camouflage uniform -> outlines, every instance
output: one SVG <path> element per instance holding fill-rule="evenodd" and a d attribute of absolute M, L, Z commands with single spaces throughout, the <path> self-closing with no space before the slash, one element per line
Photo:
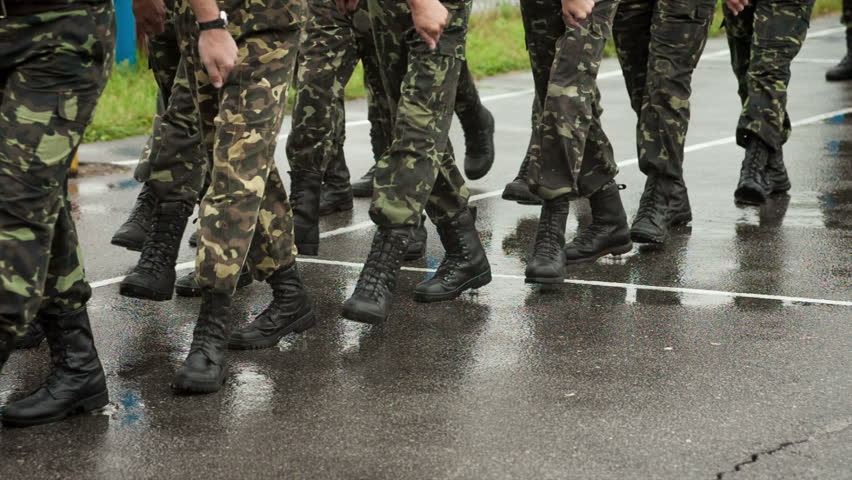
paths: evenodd
<path fill-rule="evenodd" d="M 391 136 L 391 109 L 384 89 L 366 1 L 360 2 L 358 9 L 350 15 L 341 15 L 332 0 L 309 0 L 307 18 L 299 58 L 297 95 L 293 115 L 293 126 L 287 142 L 287 154 L 292 170 L 326 171 L 330 166 L 349 180 L 342 148 L 345 137 L 344 87 L 348 82 L 360 58 L 364 68 L 364 82 L 367 89 L 368 117 L 371 126 L 370 137 L 374 158 L 379 159 L 389 147 Z M 479 113 L 482 107 L 474 80 L 465 61 L 460 72 L 455 103 L 455 112 L 465 124 L 477 125 L 480 120 Z"/>
<path fill-rule="evenodd" d="M 409 6 L 405 0 L 369 0 L 369 8 L 385 90 L 390 98 L 393 140 L 388 150 L 377 162 L 370 216 L 377 225 L 390 228 L 413 227 L 419 225 L 421 213 L 425 208 L 433 222 L 452 218 L 467 209 L 469 191 L 455 163 L 452 147 L 448 138 L 460 75 L 465 62 L 465 43 L 472 0 L 455 0 L 442 2 L 449 12 L 447 23 L 436 50 L 432 51 L 414 30 Z"/>
<path fill-rule="evenodd" d="M 681 179 L 684 154 L 684 145 L 690 116 L 689 105 L 692 74 L 704 49 L 717 0 L 621 0 L 613 23 L 613 36 L 633 109 L 638 114 L 637 133 L 637 146 L 640 170 L 647 175 L 658 174 Z"/>
<path fill-rule="evenodd" d="M 805 39 L 813 6 L 815 0 L 752 0 L 747 8 L 735 16 L 724 6 L 724 22 L 731 54 L 732 67 L 739 84 L 738 92 L 743 106 L 736 133 L 737 143 L 746 148 L 750 136 L 756 136 L 774 151 L 779 151 L 791 134 L 791 124 L 786 109 L 787 86 L 790 80 L 790 66 Z"/>
<path fill-rule="evenodd" d="M 159 201 L 198 201 L 204 181 L 205 158 L 201 145 L 197 109 L 193 101 L 181 52 L 186 50 L 181 48 L 181 35 L 177 28 L 176 0 L 166 0 L 166 20 L 164 32 L 148 39 L 149 62 L 159 89 L 158 113 L 154 118 L 152 134 L 149 138 L 134 175 L 137 180 L 150 185 Z"/>
<path fill-rule="evenodd" d="M 91 296 L 91 289 L 86 279 L 67 192 L 67 172 L 72 156 L 93 116 L 93 111 L 109 75 L 114 45 L 114 16 L 111 2 L 65 0 L 42 5 L 38 2 L 26 2 L 26 9 L 41 9 L 47 12 L 0 18 L 0 132 L 4 138 L 0 147 L 0 295 L 0 334 L 13 334 L 24 331 L 37 312 L 53 315 L 62 315 L 82 308 Z M 10 9 L 22 6 L 6 0 Z M 56 9 L 56 4 L 68 4 L 66 9 Z"/>
<path fill-rule="evenodd" d="M 181 21 L 191 35 L 186 35 L 186 71 L 200 114 L 203 145 L 206 150 L 211 183 L 202 200 L 200 214 L 200 237 L 196 262 L 197 280 L 202 289 L 229 296 L 233 294 L 243 264 L 251 265 L 255 279 L 263 280 L 280 268 L 285 268 L 295 261 L 296 251 L 293 240 L 292 212 L 283 183 L 275 165 L 274 154 L 287 100 L 287 87 L 293 76 L 303 12 L 303 2 L 299 0 L 273 0 L 247 3 L 243 0 L 225 0 L 218 3 L 229 17 L 229 30 L 239 49 L 237 64 L 220 90 L 212 86 L 198 54 L 198 33 L 193 12 L 185 0 L 181 4 Z"/>
<path fill-rule="evenodd" d="M 530 149 L 529 182 L 532 190 L 547 201 L 567 194 L 571 198 L 591 195 L 612 180 L 618 172 L 611 145 L 601 127 L 600 116 L 602 112 L 596 80 L 606 42 L 610 36 L 618 0 L 603 0 L 597 2 L 590 17 L 582 23 L 582 28 L 568 27 L 562 17 L 560 0 L 521 0 L 521 7 L 528 51 L 530 56 L 537 98 L 542 102 L 540 107 L 541 119 L 533 133 Z"/>

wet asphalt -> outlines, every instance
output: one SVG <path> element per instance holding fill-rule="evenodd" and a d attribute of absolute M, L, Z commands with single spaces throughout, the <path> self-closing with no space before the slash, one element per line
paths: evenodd
<path fill-rule="evenodd" d="M 723 39 L 711 40 L 696 74 L 685 173 L 695 219 L 663 248 L 643 249 L 570 271 L 568 284 L 552 290 L 523 284 L 522 276 L 534 237 L 538 209 L 501 201 L 499 191 L 515 175 L 529 137 L 530 75 L 521 72 L 482 80 L 479 90 L 497 119 L 497 163 L 486 179 L 469 183 L 479 210 L 478 224 L 496 277 L 490 285 L 451 302 L 429 305 L 412 302 L 413 287 L 439 264 L 442 251 L 431 224 L 427 259 L 409 263 L 401 276 L 393 313 L 386 325 L 372 327 L 342 320 L 338 309 L 353 288 L 372 236 L 365 199 L 356 200 L 355 211 L 324 218 L 320 256 L 299 264 L 321 324 L 304 334 L 287 336 L 274 350 L 232 353 L 229 378 L 221 393 L 205 396 L 175 396 L 168 383 L 187 351 L 198 300 L 180 298 L 159 304 L 119 297 L 117 279 L 131 271 L 137 255 L 109 245 L 109 238 L 124 219 L 139 188 L 126 169 L 82 177 L 70 186 L 89 276 L 96 287 L 90 311 L 113 402 L 102 412 L 25 430 L 0 429 L 0 478 L 10 478 L 569 478 L 852 478 L 852 83 L 825 83 L 824 70 L 843 55 L 844 39 L 836 16 L 816 20 L 794 68 L 788 109 L 796 126 L 784 152 L 794 189 L 761 207 L 738 208 L 732 199 L 743 151 L 731 139 L 740 106 Z M 635 163 L 634 120 L 616 60 L 607 60 L 600 71 L 605 125 L 622 168 L 617 180 L 629 186 L 622 196 L 629 215 L 635 214 L 644 180 Z M 13 354 L 0 379 L 0 406 L 36 387 L 47 372 L 47 348 Z M 371 163 L 364 102 L 350 102 L 346 153 L 354 178 Z M 139 153 L 141 138 L 81 148 L 82 161 L 126 164 Z M 247 320 L 271 299 L 267 286 L 258 283 L 237 292 L 235 314 Z M 577 201 L 569 221 L 568 236 L 589 220 L 588 205 Z M 192 262 L 192 251 L 184 245 L 180 262 Z M 454 125 L 453 142 L 463 146 L 461 132 Z M 279 166 L 286 170 L 282 147 L 278 149 Z"/>

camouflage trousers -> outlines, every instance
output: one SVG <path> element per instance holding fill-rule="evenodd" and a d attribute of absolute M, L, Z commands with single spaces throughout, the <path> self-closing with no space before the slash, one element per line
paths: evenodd
<path fill-rule="evenodd" d="M 738 91 L 743 107 L 737 127 L 736 136 L 738 145 L 745 147 L 752 136 L 759 138 L 775 151 L 780 150 L 791 134 L 791 123 L 786 110 L 787 90 L 791 75 L 790 67 L 806 37 L 814 0 L 752 0 L 746 9 L 735 16 L 724 6 L 724 22 L 731 54 L 732 67 L 738 81 Z"/>
<path fill-rule="evenodd" d="M 152 133 L 144 149 L 134 175 L 137 180 L 150 186 L 159 200 L 166 202 L 196 202 L 200 196 L 204 182 L 206 161 L 201 144 L 198 115 L 187 77 L 185 61 L 181 52 L 186 50 L 188 42 L 182 41 L 176 20 L 175 0 L 166 0 L 167 18 L 164 32 L 148 39 L 149 60 L 159 91 L 158 113 L 154 118 Z"/>
<path fill-rule="evenodd" d="M 361 2 L 358 9 L 350 16 L 341 16 L 332 0 L 309 0 L 307 20 L 305 25 L 298 69 L 297 93 L 293 116 L 293 127 L 287 143 L 287 153 L 291 168 L 326 172 L 326 181 L 348 184 L 349 176 L 343 152 L 345 133 L 344 89 L 360 59 L 364 69 L 364 83 L 367 88 L 368 118 L 371 126 L 370 135 L 374 158 L 379 159 L 391 145 L 391 109 L 382 82 L 376 48 L 366 2 Z M 465 126 L 477 131 L 480 120 L 481 102 L 472 76 L 465 61 L 460 72 L 454 110 Z"/>
<path fill-rule="evenodd" d="M 684 146 L 690 115 L 691 78 L 705 46 L 713 16 L 716 0 L 621 0 L 613 24 L 613 36 L 632 107 L 638 117 L 636 133 L 639 167 L 646 174 L 665 175 L 674 178 L 682 178 L 682 166 L 684 158 Z"/>
<path fill-rule="evenodd" d="M 21 334 L 39 311 L 55 315 L 71 312 L 84 306 L 92 294 L 86 278 L 67 191 L 67 172 L 72 156 L 93 116 L 93 111 L 108 77 L 113 58 L 114 38 L 113 3 L 108 3 L 33 15 L 0 18 L 0 193 L 0 334 Z"/>
<path fill-rule="evenodd" d="M 465 58 L 465 44 L 471 5 L 471 0 L 442 1 L 449 12 L 447 24 L 436 48 L 433 52 L 414 30 L 410 10 L 405 0 L 369 0 L 369 7 L 385 89 L 390 100 L 393 140 L 387 151 L 378 161 L 374 179 L 374 192 L 369 215 L 377 225 L 387 227 L 413 227 L 418 225 L 424 208 L 434 222 L 453 217 L 467 208 L 469 191 L 455 163 L 452 147 L 448 138 L 460 74 Z"/>
<path fill-rule="evenodd" d="M 577 28 L 566 24 L 562 17 L 560 0 L 520 0 L 527 48 L 530 56 L 537 99 L 542 104 L 533 106 L 534 121 L 540 110 L 540 120 L 534 129 L 529 152 L 530 163 L 527 181 L 533 190 L 547 201 L 567 194 L 571 198 L 591 195 L 612 180 L 619 171 L 613 157 L 613 149 L 601 126 L 600 95 L 596 81 L 605 45 L 610 36 L 618 0 L 603 0 L 596 2 L 592 15 Z"/>
<path fill-rule="evenodd" d="M 218 2 L 230 18 L 229 30 L 239 47 L 238 61 L 221 89 L 212 86 L 198 54 L 197 29 L 192 29 L 195 19 L 185 0 L 182 1 L 182 22 L 192 33 L 185 58 L 190 85 L 200 113 L 202 141 L 207 154 L 210 183 L 201 203 L 199 218 L 200 236 L 196 262 L 196 275 L 202 289 L 225 295 L 233 295 L 242 266 L 248 263 L 255 279 L 263 280 L 280 268 L 287 267 L 295 261 L 292 212 L 282 180 L 275 165 L 274 154 L 287 100 L 287 88 L 292 77 L 297 55 L 303 7 L 302 0 L 271 0 L 264 2 L 246 2 L 242 0 L 226 0 Z"/>

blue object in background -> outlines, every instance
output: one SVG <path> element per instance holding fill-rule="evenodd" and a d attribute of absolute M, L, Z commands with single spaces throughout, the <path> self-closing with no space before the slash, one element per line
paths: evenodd
<path fill-rule="evenodd" d="M 132 0 L 114 0 L 116 16 L 117 31 L 115 59 L 116 63 L 120 64 L 126 61 L 131 65 L 136 65 L 136 42 L 135 21 L 132 9 Z"/>

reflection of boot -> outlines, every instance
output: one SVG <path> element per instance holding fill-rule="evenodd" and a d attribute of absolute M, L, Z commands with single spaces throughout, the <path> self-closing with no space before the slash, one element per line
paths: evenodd
<path fill-rule="evenodd" d="M 181 240 L 189 216 L 192 212 L 193 204 L 184 202 L 165 202 L 158 205 L 153 225 L 153 230 L 145 242 L 140 258 L 133 272 L 120 283 L 120 294 L 124 296 L 159 301 L 172 299 L 176 275 L 175 268 Z"/>
<path fill-rule="evenodd" d="M 529 186 L 526 180 L 528 175 L 528 169 L 530 160 L 528 156 L 523 160 L 518 173 L 514 180 L 506 185 L 502 194 L 504 200 L 514 201 L 523 205 L 540 205 L 542 202 L 540 197 L 530 191 Z"/>
<path fill-rule="evenodd" d="M 371 197 L 373 194 L 373 182 L 376 166 L 374 165 L 360 178 L 351 184 L 353 195 L 356 197 Z"/>
<path fill-rule="evenodd" d="M 180 296 L 187 297 L 201 297 L 201 288 L 197 281 L 195 271 L 192 271 L 177 279 L 175 283 L 175 293 Z M 244 266 L 239 277 L 237 285 L 237 290 L 252 284 L 254 280 L 250 269 Z"/>
<path fill-rule="evenodd" d="M 669 236 L 670 227 L 689 222 L 692 217 L 687 191 L 683 179 L 673 179 L 660 175 L 648 175 L 639 207 L 631 228 L 631 239 L 638 243 L 665 243 Z"/>
<path fill-rule="evenodd" d="M 15 340 L 15 349 L 30 349 L 38 347 L 45 338 L 46 334 L 44 327 L 44 319 L 41 315 L 37 315 L 30 323 L 24 336 L 18 336 Z"/>
<path fill-rule="evenodd" d="M 409 261 L 416 260 L 424 256 L 425 254 L 427 244 L 428 236 L 425 226 L 426 216 L 422 214 L 420 223 L 413 233 L 410 241 L 408 245 L 404 260 Z"/>
<path fill-rule="evenodd" d="M 840 62 L 839 64 L 833 67 L 826 72 L 826 81 L 843 81 L 852 79 L 852 58 L 849 53 L 852 52 L 852 29 L 847 29 L 846 33 L 847 53 Z"/>
<path fill-rule="evenodd" d="M 174 389 L 182 392 L 205 393 L 211 393 L 220 390 L 225 378 L 227 367 L 225 355 L 232 322 L 230 315 L 231 297 L 205 290 L 202 294 L 202 299 L 199 316 L 193 332 L 193 339 L 188 356 L 176 374 L 173 385 Z"/>
<path fill-rule="evenodd" d="M 152 189 L 146 184 L 144 184 L 137 198 L 133 208 L 128 218 L 122 226 L 116 231 L 111 240 L 111 244 L 122 247 L 132 251 L 141 251 L 146 238 L 151 229 L 151 224 L 157 202 L 156 198 Z"/>
<path fill-rule="evenodd" d="M 0 332 L 0 373 L 2 373 L 3 367 L 8 359 L 11 353 L 14 348 L 14 336 L 10 334 L 4 332 Z"/>
<path fill-rule="evenodd" d="M 632 243 L 630 239 L 630 232 L 623 206 L 620 197 L 619 186 L 613 181 L 588 198 L 592 214 L 592 223 L 580 232 L 571 243 L 565 246 L 566 264 L 590 263 L 605 255 L 619 255 L 629 252 L 632 248 Z"/>
<path fill-rule="evenodd" d="M 412 234 L 411 228 L 393 228 L 379 227 L 374 236 L 370 252 L 363 268 L 352 296 L 344 302 L 342 309 L 342 317 L 356 321 L 374 324 L 384 322 L 389 315 L 398 276 L 402 260 L 407 250 Z"/>
<path fill-rule="evenodd" d="M 541 211 L 535 242 L 533 257 L 528 262 L 525 275 L 525 283 L 562 283 L 565 277 L 565 254 L 563 250 L 565 243 L 565 231 L 570 202 L 565 195 L 553 200 L 545 201 Z"/>
<path fill-rule="evenodd" d="M 271 275 L 267 280 L 273 290 L 273 299 L 269 306 L 248 325 L 235 331 L 230 337 L 228 347 L 232 349 L 256 349 L 273 347 L 285 336 L 292 332 L 301 333 L 314 326 L 316 322 L 308 296 L 299 274 L 297 266 L 294 262 L 291 266 L 280 269 Z"/>
<path fill-rule="evenodd" d="M 59 421 L 73 414 L 91 411 L 106 406 L 109 402 L 105 376 L 93 340 L 92 331 L 85 307 L 74 312 L 59 316 L 45 316 L 48 344 L 50 348 L 52 371 L 43 385 L 31 395 L 6 406 L 2 418 L 3 423 L 10 426 L 29 426 Z"/>
<path fill-rule="evenodd" d="M 766 178 L 766 170 L 768 159 L 771 153 L 769 148 L 760 138 L 755 137 L 750 140 L 746 149 L 745 157 L 742 164 L 739 182 L 734 194 L 736 203 L 750 205 L 759 205 L 764 203 L 769 193 L 769 185 Z"/>
<path fill-rule="evenodd" d="M 468 208 L 451 219 L 441 221 L 436 225 L 445 251 L 445 256 L 433 277 L 417 285 L 415 289 L 414 300 L 421 302 L 434 302 L 451 300 L 461 295 L 464 291 L 481 287 L 491 282 L 491 269 L 475 225 L 475 215 Z"/>
<path fill-rule="evenodd" d="M 353 195 L 350 183 L 350 175 L 344 158 L 342 149 L 339 149 L 337 155 L 329 164 L 326 170 L 321 191 L 319 212 L 321 216 L 328 215 L 340 211 L 349 211 L 353 209 Z"/>
<path fill-rule="evenodd" d="M 494 116 L 484 106 L 480 106 L 475 119 L 460 118 L 464 134 L 466 150 L 464 164 L 465 175 L 471 180 L 476 180 L 485 176 L 490 170 L 493 164 L 495 156 L 494 138 L 495 128 Z"/>
<path fill-rule="evenodd" d="M 766 178 L 769 188 L 769 192 L 773 194 L 786 192 L 790 190 L 791 184 L 785 166 L 783 159 L 783 150 L 779 150 L 770 154 L 767 161 L 766 172 Z"/>
<path fill-rule="evenodd" d="M 313 256 L 318 255 L 319 239 L 319 215 L 322 175 L 318 172 L 306 170 L 291 171 L 291 205 L 293 213 L 295 243 L 298 249 L 299 254 Z"/>

